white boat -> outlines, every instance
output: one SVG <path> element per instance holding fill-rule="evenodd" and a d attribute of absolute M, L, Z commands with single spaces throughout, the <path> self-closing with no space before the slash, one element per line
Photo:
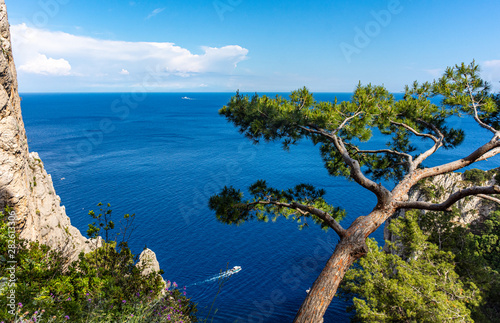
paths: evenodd
<path fill-rule="evenodd" d="M 192 98 L 185 96 L 183 97 L 182 98 L 182 99 L 187 100 L 194 100 Z"/>
<path fill-rule="evenodd" d="M 237 272 L 241 271 L 242 267 L 240 266 L 234 266 L 233 268 L 229 270 L 231 274 L 237 273 Z"/>

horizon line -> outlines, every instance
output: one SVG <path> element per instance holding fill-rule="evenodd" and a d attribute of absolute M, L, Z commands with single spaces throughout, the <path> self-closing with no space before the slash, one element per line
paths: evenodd
<path fill-rule="evenodd" d="M 203 94 L 225 94 L 236 93 L 236 92 L 248 94 L 249 93 L 273 93 L 280 94 L 284 93 L 287 94 L 293 92 L 294 90 L 290 91 L 207 91 L 201 92 L 194 91 L 172 92 L 159 92 L 153 91 L 139 92 L 129 91 L 107 92 L 78 92 L 74 91 L 54 92 L 34 92 L 28 91 L 22 92 L 18 91 L 19 94 L 82 94 L 130 94 L 134 93 L 157 94 L 184 94 L 188 93 Z M 331 94 L 351 94 L 355 91 L 350 92 L 346 91 L 309 91 L 313 94 L 318 93 Z M 404 90 L 399 92 L 388 92 L 392 94 L 397 94 L 404 93 Z"/>

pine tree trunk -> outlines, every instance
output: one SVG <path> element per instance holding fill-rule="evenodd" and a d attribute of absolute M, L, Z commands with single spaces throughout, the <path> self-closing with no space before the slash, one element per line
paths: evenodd
<path fill-rule="evenodd" d="M 344 237 L 336 247 L 333 254 L 330 258 L 319 276 L 314 283 L 305 300 L 302 304 L 294 320 L 294 323 L 318 323 L 323 322 L 323 317 L 335 294 L 346 272 L 355 261 L 365 255 L 367 251 L 367 247 L 365 242 L 366 238 L 363 233 L 354 237 Z"/>

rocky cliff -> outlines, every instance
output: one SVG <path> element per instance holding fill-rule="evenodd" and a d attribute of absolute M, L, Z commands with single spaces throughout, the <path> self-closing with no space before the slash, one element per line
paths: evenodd
<path fill-rule="evenodd" d="M 7 206 L 11 207 L 17 216 L 17 230 L 22 238 L 32 241 L 36 241 L 61 251 L 71 260 L 76 260 L 80 252 L 88 252 L 101 245 L 101 240 L 91 241 L 83 236 L 79 230 L 72 226 L 59 197 L 55 192 L 51 176 L 46 172 L 42 161 L 36 152 L 29 152 L 26 133 L 21 112 L 21 100 L 19 96 L 16 70 L 12 53 L 10 32 L 5 0 L 0 0 L 0 44 L 1 48 L 0 59 L 0 206 L 2 210 Z M 146 249 L 141 253 L 138 265 L 143 269 L 145 274 L 160 271 L 159 264 L 153 251 Z"/>
<path fill-rule="evenodd" d="M 486 172 L 475 169 L 467 171 L 463 173 L 452 173 L 436 176 L 421 182 L 412 189 L 409 194 L 410 200 L 423 201 L 439 203 L 447 199 L 450 195 L 461 189 L 473 186 L 490 186 L 498 183 L 500 178 L 500 168 Z M 499 199 L 492 196 L 470 196 L 459 201 L 454 205 L 459 211 L 459 216 L 454 220 L 457 224 L 462 225 L 469 224 L 475 221 L 481 221 L 493 211 L 499 207 Z M 395 242 L 395 237 L 387 230 L 391 220 L 400 216 L 404 216 L 405 210 L 400 210 L 393 215 L 385 224 L 384 231 L 384 240 Z"/>
<path fill-rule="evenodd" d="M 22 238 L 43 243 L 63 251 L 73 259 L 81 251 L 89 251 L 91 246 L 79 230 L 72 226 L 59 197 L 55 192 L 51 177 L 45 170 L 42 161 L 36 152 L 29 152 L 26 134 L 21 113 L 21 102 L 18 92 L 17 76 L 12 53 L 10 33 L 5 1 L 0 0 L 0 34 L 1 50 L 0 57 L 0 207 L 10 206 L 15 212 L 17 216 L 17 228 Z"/>

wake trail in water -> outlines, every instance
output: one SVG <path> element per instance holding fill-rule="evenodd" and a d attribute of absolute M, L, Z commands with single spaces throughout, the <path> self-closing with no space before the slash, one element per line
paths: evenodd
<path fill-rule="evenodd" d="M 220 280 L 226 278 L 227 278 L 241 271 L 241 267 L 239 266 L 235 266 L 234 268 L 227 270 L 215 276 L 205 280 L 189 285 L 190 286 L 200 285 L 203 284 Z"/>

